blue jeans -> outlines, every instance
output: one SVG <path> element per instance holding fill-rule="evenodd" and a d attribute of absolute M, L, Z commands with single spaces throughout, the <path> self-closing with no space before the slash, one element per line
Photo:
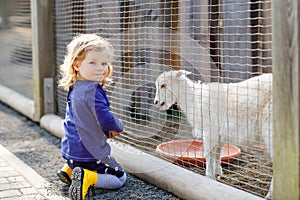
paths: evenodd
<path fill-rule="evenodd" d="M 108 174 L 113 175 L 119 178 L 123 176 L 125 172 L 124 171 L 124 170 L 119 163 L 117 163 L 115 159 L 111 156 L 107 156 L 107 157 L 100 161 L 94 162 L 79 162 L 72 160 L 68 160 L 66 159 L 68 165 L 73 169 L 76 167 L 80 167 L 93 171 L 97 171 L 98 174 Z"/>

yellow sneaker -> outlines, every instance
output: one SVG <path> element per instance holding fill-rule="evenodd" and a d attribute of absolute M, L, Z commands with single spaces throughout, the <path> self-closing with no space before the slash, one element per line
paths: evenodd
<path fill-rule="evenodd" d="M 90 188 L 97 184 L 98 176 L 97 172 L 88 170 L 80 167 L 76 167 L 73 169 L 72 176 L 72 182 L 69 189 L 69 195 L 72 200 L 84 200 L 84 199 L 88 192 Z"/>
<path fill-rule="evenodd" d="M 57 175 L 60 179 L 60 180 L 68 185 L 70 185 L 72 181 L 71 178 L 72 180 L 72 169 L 67 165 L 69 164 L 65 164 L 61 169 L 57 171 Z"/>

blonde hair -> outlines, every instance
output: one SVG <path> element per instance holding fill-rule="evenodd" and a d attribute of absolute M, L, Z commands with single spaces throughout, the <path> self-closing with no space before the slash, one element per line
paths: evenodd
<path fill-rule="evenodd" d="M 94 50 L 103 51 L 107 52 L 109 62 L 108 65 L 108 73 L 104 80 L 100 82 L 105 86 L 106 82 L 110 80 L 110 77 L 112 73 L 113 68 L 111 62 L 114 56 L 114 49 L 111 43 L 99 36 L 95 34 L 81 34 L 74 37 L 72 41 L 67 45 L 67 52 L 63 63 L 60 67 L 60 72 L 62 76 L 59 82 L 58 86 L 63 87 L 67 91 L 76 81 L 77 76 L 77 72 L 75 69 L 76 65 L 81 63 L 86 57 L 89 52 Z"/>

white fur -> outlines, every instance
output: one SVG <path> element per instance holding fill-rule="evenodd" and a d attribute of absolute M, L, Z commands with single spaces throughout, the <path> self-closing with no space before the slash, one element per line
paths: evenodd
<path fill-rule="evenodd" d="M 190 125 L 193 126 L 193 136 L 196 138 L 203 138 L 204 150 L 204 155 L 206 158 L 206 175 L 208 178 L 215 179 L 216 174 L 222 175 L 220 152 L 222 146 L 227 143 L 239 145 L 248 145 L 253 142 L 262 141 L 265 145 L 269 156 L 272 160 L 272 118 L 272 92 L 272 74 L 263 74 L 238 83 L 226 84 L 217 83 L 201 84 L 191 81 L 186 75 L 191 73 L 180 69 L 179 71 L 171 71 L 162 73 L 156 80 L 156 95 L 153 103 L 159 106 L 161 110 L 167 110 L 172 104 L 177 103 L 185 114 Z M 267 198 L 272 198 L 272 181 Z"/>

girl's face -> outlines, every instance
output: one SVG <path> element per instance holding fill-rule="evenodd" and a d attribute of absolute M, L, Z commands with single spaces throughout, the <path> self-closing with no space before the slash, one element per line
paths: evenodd
<path fill-rule="evenodd" d="M 77 79 L 81 80 L 85 80 L 97 82 L 100 82 L 104 80 L 108 73 L 108 62 L 109 64 L 108 56 L 105 52 L 101 51 L 95 51 L 92 50 L 87 54 L 86 58 L 82 61 L 80 66 L 75 68 L 75 69 L 78 73 Z"/>

